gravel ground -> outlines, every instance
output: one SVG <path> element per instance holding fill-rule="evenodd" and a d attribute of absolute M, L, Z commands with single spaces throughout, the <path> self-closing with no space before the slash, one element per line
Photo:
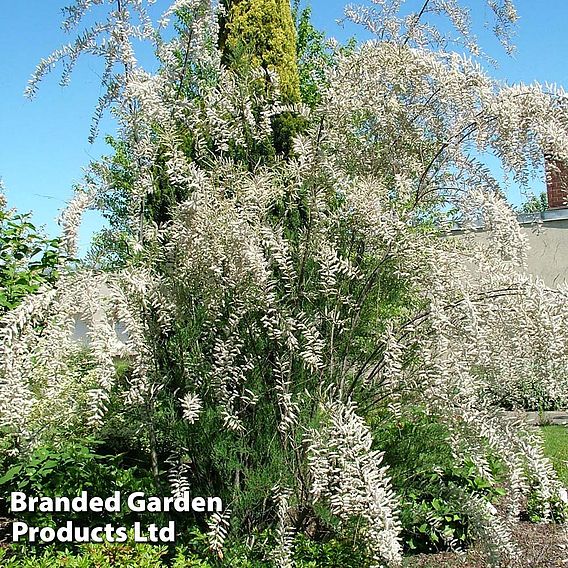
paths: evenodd
<path fill-rule="evenodd" d="M 520 548 L 520 554 L 517 560 L 501 564 L 500 568 L 568 568 L 568 525 L 558 525 L 536 524 L 523 522 L 518 525 L 515 536 Z M 473 550 L 463 555 L 453 553 L 425 554 L 407 559 L 404 566 L 410 568 L 484 568 L 492 566 L 482 554 Z"/>

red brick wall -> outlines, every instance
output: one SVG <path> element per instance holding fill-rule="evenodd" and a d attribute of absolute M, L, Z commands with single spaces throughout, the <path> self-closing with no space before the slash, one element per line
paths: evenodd
<path fill-rule="evenodd" d="M 545 165 L 548 205 L 549 209 L 568 207 L 568 167 L 562 162 L 547 156 L 545 159 Z"/>

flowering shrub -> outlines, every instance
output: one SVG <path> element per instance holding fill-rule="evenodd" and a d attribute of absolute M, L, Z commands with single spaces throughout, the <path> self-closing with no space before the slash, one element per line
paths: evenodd
<path fill-rule="evenodd" d="M 505 556 L 516 555 L 510 532 L 530 488 L 547 518 L 561 486 L 532 429 L 502 413 L 486 394 L 502 385 L 514 390 L 519 376 L 530 377 L 551 400 L 563 400 L 567 392 L 567 290 L 551 290 L 524 272 L 526 243 L 498 185 L 480 160 L 484 153 L 494 153 L 521 184 L 541 165 L 544 151 L 568 161 L 567 109 L 564 91 L 531 86 L 504 86 L 489 78 L 474 59 L 429 47 L 441 37 L 423 19 L 429 11 L 448 15 L 474 55 L 464 13 L 455 2 L 431 1 L 422 11 L 400 19 L 397 1 L 375 0 L 376 10 L 347 10 L 380 38 L 336 55 L 315 108 L 283 103 L 276 76 L 259 90 L 259 68 L 239 74 L 224 67 L 216 49 L 217 15 L 207 2 L 178 0 L 165 16 L 188 10 L 174 39 L 156 41 L 161 67 L 154 75 L 140 69 L 133 55 L 130 35 L 152 37 L 142 1 L 125 2 L 86 40 L 58 52 L 40 66 L 39 75 L 59 60 L 72 64 L 82 51 L 103 52 L 107 62 L 107 94 L 120 121 L 122 142 L 131 161 L 128 205 L 131 248 L 138 253 L 122 271 L 70 273 L 10 313 L 2 322 L 0 425 L 12 433 L 15 453 L 39 442 L 55 420 L 88 425 L 96 433 L 110 421 L 134 421 L 156 480 L 167 459 L 174 490 L 192 486 L 220 495 L 230 507 L 209 521 L 210 548 L 221 559 L 225 538 L 272 526 L 278 536 L 270 558 L 280 567 L 292 566 L 295 533 L 329 530 L 339 538 L 353 536 L 372 566 L 395 565 L 402 559 L 400 507 L 382 451 L 372 437 L 393 422 L 410 419 L 416 406 L 445 428 L 454 466 L 473 468 L 479 484 L 495 482 L 490 460 L 501 461 L 504 498 L 496 508 L 482 491 L 459 504 L 484 540 Z M 66 361 L 75 348 L 67 331 L 77 313 L 89 323 L 93 367 L 81 375 Z M 71 249 L 80 209 L 105 192 L 113 177 L 101 166 L 97 186 L 92 184 L 69 205 L 65 235 Z M 273 152 L 273 118 L 290 112 L 305 118 L 288 156 Z M 159 223 L 146 217 L 146 203 L 166 187 L 178 194 Z M 510 1 L 490 2 L 502 30 L 516 18 Z M 90 3 L 77 2 L 69 24 L 77 23 Z M 488 238 L 475 239 L 472 228 L 481 216 Z M 143 28 L 129 22 L 130 4 L 143 21 Z M 120 343 L 113 325 L 119 320 L 127 332 Z M 112 40 L 97 49 L 96 38 L 106 31 Z M 129 367 L 119 376 L 114 363 L 119 356 Z M 458 221 L 466 234 L 457 236 L 449 231 Z M 179 85 L 191 79 L 191 89 L 182 97 Z M 125 71 L 111 74 L 119 62 Z"/>

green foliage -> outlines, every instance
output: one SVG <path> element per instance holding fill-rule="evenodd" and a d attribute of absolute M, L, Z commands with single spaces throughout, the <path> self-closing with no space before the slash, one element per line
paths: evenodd
<path fill-rule="evenodd" d="M 221 45 L 227 61 L 231 61 L 237 53 L 246 58 L 253 66 L 276 72 L 279 78 L 281 91 L 285 99 L 291 102 L 298 101 L 300 97 L 298 70 L 296 58 L 296 41 L 294 25 L 289 0 L 224 0 L 227 11 L 227 18 L 222 22 Z"/>
<path fill-rule="evenodd" d="M 294 137 L 299 134 L 305 129 L 307 120 L 302 117 L 289 112 L 284 112 L 274 117 L 272 120 L 274 148 L 279 155 L 290 156 L 292 152 L 292 145 Z"/>
<path fill-rule="evenodd" d="M 558 496 L 551 498 L 546 502 L 543 502 L 542 498 L 538 496 L 536 492 L 532 491 L 529 495 L 526 507 L 526 516 L 531 522 L 536 523 L 544 522 L 552 520 L 553 522 L 561 524 L 568 522 L 568 504 L 564 503 Z"/>
<path fill-rule="evenodd" d="M 488 392 L 488 396 L 499 407 L 506 410 L 538 411 L 539 412 L 561 410 L 563 405 L 559 400 L 552 398 L 542 385 L 529 376 L 519 376 L 514 393 L 510 390 L 506 391 L 497 384 Z"/>
<path fill-rule="evenodd" d="M 532 213 L 543 212 L 548 209 L 548 200 L 546 192 L 541 192 L 538 196 L 533 194 L 528 195 L 526 201 L 521 204 L 516 210 L 520 213 Z"/>
<path fill-rule="evenodd" d="M 255 533 L 251 540 L 230 540 L 226 542 L 222 554 L 222 558 L 218 558 L 212 554 L 209 544 L 209 540 L 206 533 L 197 528 L 193 528 L 188 531 L 184 544 L 177 547 L 171 563 L 172 568 L 184 568 L 188 566 L 199 568 L 214 568 L 227 566 L 233 568 L 268 568 L 273 565 L 268 560 L 274 539 L 269 532 Z"/>
<path fill-rule="evenodd" d="M 58 446 L 42 446 L 10 463 L 3 463 L 5 473 L 0 479 L 0 494 L 4 517 L 8 514 L 6 509 L 11 491 L 22 491 L 28 495 L 52 497 L 60 495 L 71 497 L 78 496 L 84 489 L 90 496 L 109 496 L 115 491 L 130 493 L 134 491 L 143 491 L 154 495 L 156 491 L 149 473 L 129 463 L 127 468 L 120 455 L 101 455 L 94 450 L 101 443 L 91 439 L 81 440 L 71 439 Z M 47 513 L 39 511 L 18 513 L 18 518 L 34 526 L 52 525 L 69 520 L 75 520 L 86 526 L 90 525 L 95 526 L 101 523 L 101 515 L 96 513 Z M 108 513 L 109 520 L 123 522 L 129 524 L 136 520 L 133 514 L 123 508 L 122 512 Z"/>
<path fill-rule="evenodd" d="M 399 170 L 388 168 L 396 144 L 388 145 L 374 114 L 363 110 L 345 136 L 354 138 L 340 176 L 333 178 L 336 161 L 324 159 L 328 140 L 319 138 L 326 114 L 311 124 L 287 111 L 272 119 L 273 138 L 251 136 L 252 127 L 243 133 L 244 143 L 229 141 L 223 167 L 194 162 L 201 175 L 197 188 L 178 190 L 168 176 L 168 157 L 155 124 L 156 159 L 148 169 L 154 188 L 140 203 L 139 224 L 149 221 L 191 236 L 185 241 L 219 244 L 218 250 L 203 248 L 205 256 L 219 253 L 219 264 L 177 262 L 186 251 L 176 249 L 175 235 L 160 234 L 162 254 L 145 266 L 157 282 L 143 281 L 156 295 L 136 299 L 136 274 L 132 275 L 132 321 L 140 324 L 140 337 L 133 338 L 133 370 L 126 360 L 110 397 L 104 425 L 97 433 L 110 455 L 94 453 L 92 441 L 42 447 L 16 461 L 0 481 L 6 492 L 19 489 L 42 495 L 73 494 L 83 488 L 102 496 L 116 488 L 144 489 L 153 494 L 167 491 L 165 463 L 184 464 L 187 481 L 196 494 L 220 496 L 231 508 L 231 534 L 224 550 L 224 565 L 250 567 L 266 566 L 276 537 L 265 527 L 273 527 L 277 512 L 274 487 L 280 484 L 291 490 L 290 524 L 315 538 L 297 537 L 297 566 L 365 566 L 368 560 L 358 547 L 364 528 L 359 517 L 341 524 L 322 504 L 309 501 L 308 433 L 318 419 L 318 404 L 325 399 L 323 391 L 341 390 L 342 402 L 355 401 L 365 423 L 372 422 L 376 450 L 383 450 L 395 493 L 400 497 L 403 537 L 408 551 L 427 551 L 466 546 L 472 539 L 472 518 L 463 506 L 469 496 L 495 502 L 503 493 L 495 483 L 481 477 L 472 463 L 455 463 L 447 428 L 420 409 L 406 408 L 402 419 L 386 410 L 392 386 L 380 367 L 392 364 L 392 377 L 403 370 L 410 378 L 422 337 L 405 350 L 392 348 L 394 362 L 387 362 L 389 344 L 380 337 L 393 321 L 402 321 L 416 309 L 415 280 L 402 265 L 409 260 L 394 249 L 418 242 L 397 240 L 401 227 L 373 225 L 373 218 L 394 216 L 409 234 L 436 234 L 434 213 L 443 200 L 428 199 L 424 207 L 419 202 L 421 185 L 440 153 L 431 137 L 420 138 L 403 156 L 420 157 L 404 173 L 411 185 L 396 182 Z M 227 3 L 228 13 L 221 36 L 226 57 L 239 77 L 244 100 L 259 84 L 248 80 L 256 68 L 278 72 L 286 101 L 302 100 L 315 107 L 320 99 L 319 62 L 333 63 L 320 34 L 309 24 L 309 10 L 297 15 L 298 43 L 296 47 L 288 1 L 237 0 Z M 107 232 L 98 238 L 108 267 L 117 269 L 132 259 L 126 243 L 140 227 L 130 226 L 136 157 L 129 154 L 127 142 L 110 141 L 115 153 L 101 168 L 100 175 L 110 187 L 100 203 L 119 237 Z M 97 565 L 163 565 L 160 549 L 103 546 L 95 552 L 82 546 L 74 560 Z M 194 530 L 171 559 L 175 566 L 213 566 L 202 521 L 188 515 L 180 528 Z M 385 205 L 364 211 L 360 225 L 343 205 L 345 187 L 359 179 L 366 195 L 376 186 L 386 189 Z M 287 169 L 294 136 L 310 127 L 315 158 L 310 169 Z M 212 196 L 207 223 L 200 227 L 200 207 L 180 211 L 190 222 L 175 226 L 174 206 L 186 199 L 192 190 L 204 203 Z M 231 256 L 238 258 L 246 243 L 257 245 L 244 251 L 260 259 L 263 279 L 255 280 L 254 268 L 231 280 Z M 188 161 L 195 159 L 192 134 L 180 119 L 168 134 Z M 260 211 L 266 206 L 266 219 L 247 216 L 256 201 L 242 198 L 241 178 L 253 182 Z M 179 398 L 187 393 L 199 399 L 199 424 L 184 418 Z M 176 95 L 199 97 L 186 82 L 184 67 Z M 249 239 L 265 230 L 285 243 Z M 138 389 L 140 396 L 132 406 L 124 405 L 125 394 Z M 253 123 L 263 108 L 263 100 L 249 107 Z M 59 518 L 31 516 L 31 522 L 57 522 Z M 415 216 L 397 218 L 397 212 L 421 209 Z M 352 478 L 350 488 L 357 494 L 359 478 Z M 60 551 L 45 562 L 60 562 Z M 493 476 L 499 480 L 498 463 L 493 463 Z M 254 301 L 266 291 L 266 304 Z M 221 178 L 208 186 L 210 173 Z M 248 533 L 249 543 L 237 540 Z M 400 388 L 415 389 L 410 381 Z M 198 231 L 188 231 L 194 221 Z M 375 240 L 365 238 L 375 230 Z M 282 409 L 290 401 L 295 408 Z M 279 168 L 283 176 L 271 175 Z"/>
<path fill-rule="evenodd" d="M 333 568 L 341 566 L 343 568 L 363 568 L 371 564 L 370 560 L 362 550 L 357 549 L 356 544 L 352 541 L 334 538 L 321 540 L 315 540 L 301 535 L 296 538 L 295 543 L 294 559 L 298 568 Z"/>
<path fill-rule="evenodd" d="M 192 529 L 187 534 L 186 543 L 169 551 L 167 547 L 133 542 L 131 532 L 127 543 L 80 544 L 74 549 L 61 549 L 55 546 L 38 548 L 17 546 L 13 545 L 8 548 L 0 548 L 0 563 L 5 568 L 189 568 L 269 568 L 274 564 L 269 560 L 271 547 L 274 543 L 274 537 L 267 533 L 258 534 L 250 545 L 242 541 L 227 543 L 222 560 L 214 558 L 209 549 L 206 534 L 197 529 Z M 295 543 L 294 563 L 297 568 L 365 568 L 371 564 L 362 552 L 353 551 L 353 543 L 334 539 L 318 542 L 299 535 Z"/>
<path fill-rule="evenodd" d="M 162 559 L 167 551 L 165 547 L 142 543 L 131 544 L 127 543 L 104 543 L 102 544 L 82 544 L 78 546 L 78 551 L 66 550 L 60 550 L 55 547 L 48 547 L 38 550 L 34 548 L 24 549 L 13 545 L 11 549 L 0 548 L 0 560 L 4 568 L 134 568 L 167 568 Z M 197 563 L 179 564 L 179 566 L 201 566 Z"/>
<path fill-rule="evenodd" d="M 325 33 L 316 29 L 311 22 L 311 8 L 307 7 L 302 10 L 300 8 L 300 0 L 293 0 L 293 15 L 296 28 L 297 40 L 297 55 L 301 100 L 308 105 L 313 106 L 318 103 L 321 97 L 321 91 L 327 83 L 326 70 L 333 62 L 333 56 L 330 50 L 325 46 Z"/>
<path fill-rule="evenodd" d="M 402 536 L 406 550 L 410 552 L 430 552 L 456 548 L 463 549 L 473 541 L 475 536 L 471 529 L 475 519 L 464 512 L 463 504 L 470 496 L 475 495 L 494 503 L 506 493 L 499 486 L 499 463 L 492 462 L 493 473 L 497 481 L 491 482 L 481 477 L 472 462 L 459 465 L 454 462 L 447 428 L 438 422 L 435 417 L 427 415 L 416 409 L 402 418 L 377 427 L 376 434 L 377 446 L 385 451 L 384 461 L 388 464 L 394 487 L 401 499 L 401 519 L 403 526 Z"/>
<path fill-rule="evenodd" d="M 43 284 L 55 282 L 59 275 L 59 267 L 62 261 L 62 256 L 59 250 L 59 240 L 46 238 L 31 222 L 31 213 L 21 214 L 0 207 L 0 315 L 5 312 L 17 306 L 25 296 L 38 290 Z"/>
<path fill-rule="evenodd" d="M 255 67 L 262 66 L 278 72 L 284 97 L 293 102 L 302 101 L 312 105 L 319 100 L 319 93 L 324 83 L 324 68 L 332 62 L 332 55 L 325 45 L 325 34 L 316 30 L 310 22 L 310 9 L 299 11 L 299 6 L 295 5 L 293 18 L 289 3 L 285 0 L 271 3 L 264 0 L 246 1 L 229 2 L 229 17 L 221 22 L 220 41 L 225 60 L 241 76 L 251 75 Z M 105 139 L 112 151 L 111 155 L 92 165 L 93 174 L 105 182 L 106 190 L 100 196 L 98 206 L 111 227 L 99 232 L 94 238 L 86 261 L 88 265 L 106 270 L 112 270 L 123 267 L 136 256 L 129 247 L 140 226 L 132 226 L 132 197 L 134 173 L 133 161 L 124 142 L 108 135 Z M 272 118 L 273 139 L 269 144 L 260 145 L 249 139 L 246 150 L 232 148 L 231 158 L 254 167 L 261 163 L 272 162 L 276 156 L 291 156 L 293 137 L 306 129 L 306 119 L 291 112 L 284 112 Z M 165 156 L 160 154 L 153 168 L 154 190 L 144 201 L 144 210 L 140 212 L 140 222 L 154 222 L 160 225 L 171 220 L 172 208 L 188 196 L 180 188 L 171 186 L 165 173 Z M 192 100 L 200 98 L 197 78 L 204 78 L 205 69 L 197 68 L 187 61 L 186 54 L 181 51 L 175 54 L 184 70 L 178 86 L 178 96 Z M 177 21 L 175 28 L 180 37 L 192 28 L 196 16 L 192 11 L 183 9 L 176 13 Z M 183 141 L 185 155 L 191 160 L 195 159 L 192 133 L 180 126 L 179 135 Z M 263 91 L 268 87 L 261 85 Z"/>
<path fill-rule="evenodd" d="M 105 141 L 112 151 L 112 155 L 103 157 L 100 162 L 91 164 L 92 175 L 104 181 L 107 190 L 100 195 L 97 205 L 103 216 L 109 224 L 109 229 L 103 229 L 94 235 L 85 263 L 98 269 L 109 270 L 115 270 L 124 267 L 133 256 L 132 252 L 129 248 L 128 243 L 133 231 L 129 222 L 134 176 L 131 157 L 124 142 L 111 136 L 106 136 Z"/>

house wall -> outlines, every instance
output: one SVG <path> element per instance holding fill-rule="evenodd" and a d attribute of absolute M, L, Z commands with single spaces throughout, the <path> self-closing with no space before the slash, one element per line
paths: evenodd
<path fill-rule="evenodd" d="M 555 288 L 563 284 L 568 284 L 568 218 L 546 221 L 539 225 L 522 225 L 521 230 L 527 236 L 530 248 L 527 259 L 527 267 L 530 274 L 541 277 L 547 286 Z"/>

